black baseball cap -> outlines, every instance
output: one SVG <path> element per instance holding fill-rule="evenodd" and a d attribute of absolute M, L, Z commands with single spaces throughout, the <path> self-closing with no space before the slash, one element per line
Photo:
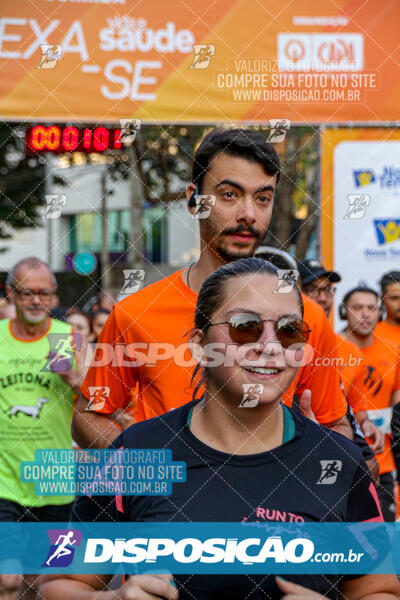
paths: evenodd
<path fill-rule="evenodd" d="M 302 262 L 298 261 L 298 269 L 301 281 L 302 286 L 307 285 L 312 282 L 321 277 L 327 277 L 331 281 L 335 283 L 340 282 L 341 278 L 339 274 L 333 271 L 327 271 L 318 260 L 314 259 L 310 259 Z"/>

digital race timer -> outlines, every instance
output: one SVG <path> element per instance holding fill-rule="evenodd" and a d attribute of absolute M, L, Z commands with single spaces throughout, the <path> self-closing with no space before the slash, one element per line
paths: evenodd
<path fill-rule="evenodd" d="M 118 150 L 124 147 L 120 139 L 121 129 L 108 129 L 102 126 L 96 127 L 92 129 L 86 128 L 80 128 L 73 126 L 62 126 L 52 125 L 47 127 L 43 125 L 37 125 L 26 130 L 26 149 L 28 153 L 38 153 L 45 152 L 62 153 L 75 151 L 87 153 L 98 152 L 103 152 L 109 150 Z"/>

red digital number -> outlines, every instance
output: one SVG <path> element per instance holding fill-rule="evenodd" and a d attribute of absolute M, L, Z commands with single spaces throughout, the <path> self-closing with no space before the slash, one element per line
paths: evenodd
<path fill-rule="evenodd" d="M 114 140 L 113 145 L 114 149 L 120 149 L 122 145 L 120 140 L 121 130 L 119 129 L 115 129 L 114 132 Z"/>
<path fill-rule="evenodd" d="M 66 127 L 63 132 L 62 143 L 63 148 L 67 151 L 72 151 L 76 149 L 78 145 L 79 141 L 79 132 L 77 128 L 73 127 Z"/>
<path fill-rule="evenodd" d="M 47 135 L 47 131 L 44 126 L 38 125 L 33 128 L 31 132 L 31 145 L 33 149 L 38 151 L 46 149 Z"/>
<path fill-rule="evenodd" d="M 103 151 L 108 148 L 109 136 L 109 132 L 106 128 L 102 127 L 97 127 L 93 133 L 93 148 L 97 151 Z"/>
<path fill-rule="evenodd" d="M 89 129 L 84 129 L 83 142 L 83 148 L 87 150 L 89 150 L 91 146 L 92 131 Z"/>
<path fill-rule="evenodd" d="M 60 128 L 56 126 L 52 126 L 47 129 L 46 138 L 46 147 L 49 151 L 53 151 L 58 150 L 59 146 L 60 146 L 61 132 Z"/>

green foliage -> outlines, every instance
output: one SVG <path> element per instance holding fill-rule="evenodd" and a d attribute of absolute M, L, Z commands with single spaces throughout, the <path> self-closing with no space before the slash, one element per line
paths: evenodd
<path fill-rule="evenodd" d="M 44 204 L 44 159 L 25 155 L 24 142 L 24 128 L 18 125 L 6 123 L 0 123 L 0 239 L 10 238 L 9 227 L 20 229 L 39 226 L 42 222 L 38 208 Z"/>
<path fill-rule="evenodd" d="M 314 203 L 316 199 L 309 197 L 309 183 L 307 180 L 307 171 L 315 165 L 316 157 L 316 137 L 310 130 L 304 131 L 307 128 L 299 128 L 298 137 L 298 159 L 296 164 L 297 174 L 296 184 L 292 196 L 292 201 L 296 211 L 303 207 L 307 207 Z"/>
<path fill-rule="evenodd" d="M 205 126 L 193 126 L 143 125 L 138 133 L 134 144 L 135 153 L 138 158 L 138 171 L 143 183 L 143 193 L 147 202 L 153 204 L 172 201 L 184 197 L 184 190 L 191 177 L 191 172 L 193 149 L 199 142 L 207 129 Z M 108 169 L 113 179 L 129 177 L 129 162 L 121 155 L 114 154 L 114 162 L 110 162 Z"/>

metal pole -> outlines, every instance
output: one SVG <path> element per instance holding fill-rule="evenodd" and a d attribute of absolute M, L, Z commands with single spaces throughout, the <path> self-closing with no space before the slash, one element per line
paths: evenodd
<path fill-rule="evenodd" d="M 102 289 L 108 289 L 110 284 L 110 275 L 109 254 L 108 245 L 107 204 L 106 172 L 104 168 L 101 175 L 101 209 L 102 231 L 101 267 L 101 283 Z"/>
<path fill-rule="evenodd" d="M 52 218 L 46 218 L 45 229 L 46 229 L 47 245 L 47 262 L 51 270 L 53 269 L 53 250 L 52 252 L 53 241 Z M 45 152 L 44 159 L 45 157 L 44 170 L 44 189 L 45 197 L 50 194 L 50 190 L 49 179 L 51 170 L 49 164 L 49 154 Z"/>
<path fill-rule="evenodd" d="M 322 132 L 324 127 L 321 125 L 316 128 L 317 131 L 316 136 L 316 175 L 314 192 L 315 196 L 314 197 L 316 202 L 318 202 L 318 208 L 315 209 L 315 213 L 317 218 L 316 223 L 316 243 L 317 247 L 316 250 L 318 258 L 321 259 L 321 208 L 322 204 L 321 193 L 321 161 L 322 163 L 321 150 L 322 146 L 321 141 Z"/>
<path fill-rule="evenodd" d="M 137 167 L 137 156 L 133 143 L 128 149 L 130 159 L 129 163 L 130 177 L 131 212 L 130 219 L 129 259 L 129 263 L 132 269 L 143 269 L 143 242 L 144 238 L 143 233 L 143 198 L 142 183 L 140 179 Z"/>

